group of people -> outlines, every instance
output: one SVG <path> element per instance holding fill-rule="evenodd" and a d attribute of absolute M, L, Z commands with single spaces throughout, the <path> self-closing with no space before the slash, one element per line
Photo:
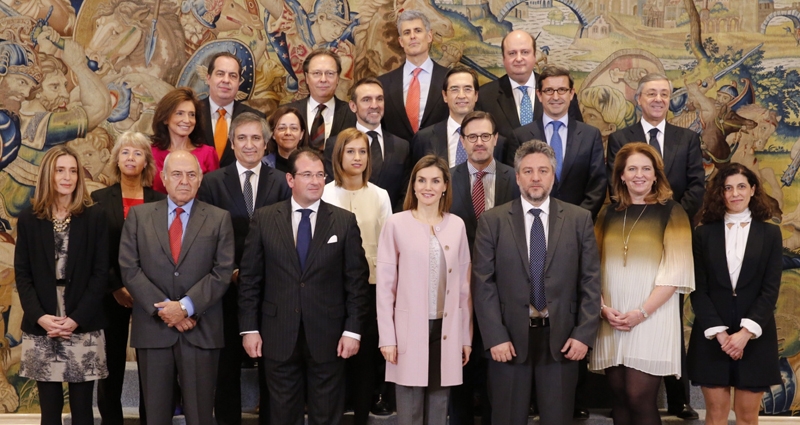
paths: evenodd
<path fill-rule="evenodd" d="M 61 383 L 68 381 L 73 424 L 93 424 L 91 404 L 94 380 L 98 380 L 98 405 L 104 424 L 122 424 L 121 397 L 129 322 L 131 346 L 137 349 L 141 393 L 140 418 L 152 424 L 171 424 L 178 387 L 187 424 L 241 424 L 240 366 L 244 356 L 259 360 L 260 424 L 340 423 L 348 399 L 358 424 L 366 424 L 371 409 L 386 409 L 387 383 L 393 383 L 399 424 L 474 423 L 474 394 L 480 394 L 483 424 L 525 424 L 534 399 L 543 424 L 565 424 L 588 415 L 579 402 L 586 370 L 605 373 L 612 391 L 614 424 L 659 424 L 657 393 L 662 377 L 674 379 L 668 387 L 669 412 L 691 419 L 687 376 L 704 391 L 708 424 L 726 424 L 734 387 L 734 409 L 740 423 L 756 423 L 762 392 L 780 381 L 774 313 L 781 276 L 781 238 L 758 178 L 747 168 L 733 163 L 718 170 L 706 190 L 698 134 L 665 123 L 672 87 L 664 75 L 649 74 L 640 79 L 636 96 L 642 119 L 609 135 L 607 154 L 598 129 L 583 123 L 569 71 L 552 65 L 535 74 L 535 39 L 523 31 L 511 31 L 502 41 L 504 76 L 480 88 L 475 71 L 464 67 L 442 68 L 429 57 L 432 31 L 426 15 L 407 9 L 396 21 L 406 61 L 393 72 L 355 82 L 348 103 L 334 96 L 342 66 L 336 53 L 326 50 L 311 51 L 302 65 L 310 97 L 278 108 L 269 117 L 234 100 L 242 73 L 236 56 L 223 52 L 211 58 L 208 68 L 209 97 L 201 102 L 190 88 L 178 88 L 166 95 L 156 108 L 152 138 L 132 131 L 119 137 L 112 153 L 117 183 L 88 195 L 78 154 L 63 145 L 51 148 L 44 157 L 31 209 L 20 216 L 15 257 L 16 279 L 24 314 L 20 375 L 37 381 L 43 424 L 59 424 L 63 403 Z M 683 343 L 682 304 L 689 293 L 695 314 L 687 359 Z"/>

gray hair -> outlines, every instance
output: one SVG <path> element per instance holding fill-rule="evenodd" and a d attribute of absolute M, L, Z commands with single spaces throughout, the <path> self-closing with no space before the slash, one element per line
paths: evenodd
<path fill-rule="evenodd" d="M 545 155 L 551 164 L 552 170 L 555 174 L 556 166 L 556 160 L 554 151 L 547 143 L 540 140 L 536 140 L 534 139 L 523 143 L 517 150 L 514 157 L 514 168 L 516 173 L 519 174 L 521 161 L 528 155 L 540 153 Z"/>
<path fill-rule="evenodd" d="M 262 118 L 254 113 L 250 112 L 244 112 L 233 118 L 229 131 L 228 138 L 231 143 L 235 140 L 235 130 L 240 126 L 256 122 L 260 124 L 262 136 L 265 143 L 270 139 L 272 133 L 267 122 Z"/>
<path fill-rule="evenodd" d="M 431 26 L 430 21 L 426 15 L 422 12 L 415 10 L 404 10 L 397 18 L 396 23 L 398 34 L 403 35 L 400 34 L 401 30 L 401 24 L 405 22 L 413 21 L 418 19 L 422 21 L 426 32 L 431 32 Z"/>
<path fill-rule="evenodd" d="M 637 88 L 635 95 L 638 98 L 641 94 L 643 90 L 644 85 L 649 82 L 656 81 L 667 81 L 669 85 L 670 94 L 673 90 L 672 82 L 668 79 L 666 75 L 659 73 L 648 73 L 643 77 L 639 80 Z"/>

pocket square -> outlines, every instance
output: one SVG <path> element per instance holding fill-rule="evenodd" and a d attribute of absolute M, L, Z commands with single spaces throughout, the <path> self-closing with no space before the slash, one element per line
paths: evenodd
<path fill-rule="evenodd" d="M 336 235 L 333 235 L 328 241 L 327 243 L 330 244 L 338 242 L 338 239 Z"/>

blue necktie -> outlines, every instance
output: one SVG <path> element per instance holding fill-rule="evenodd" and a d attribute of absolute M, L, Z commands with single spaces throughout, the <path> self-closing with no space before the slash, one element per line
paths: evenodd
<path fill-rule="evenodd" d="M 536 208 L 532 208 L 529 212 L 534 215 L 534 221 L 531 227 L 530 236 L 529 270 L 530 286 L 530 303 L 539 311 L 546 309 L 546 299 L 544 283 L 544 274 L 546 255 L 546 242 L 543 225 L 540 214 L 543 210 Z"/>
<path fill-rule="evenodd" d="M 517 88 L 522 92 L 522 97 L 520 105 L 520 124 L 525 125 L 531 123 L 533 119 L 533 109 L 527 86 L 521 86 Z"/>
<path fill-rule="evenodd" d="M 312 209 L 300 209 L 296 211 L 301 212 L 302 216 L 298 227 L 297 236 L 296 247 L 301 268 L 304 270 L 307 257 L 312 237 L 311 232 L 310 214 L 312 213 Z"/>
<path fill-rule="evenodd" d="M 455 165 L 459 165 L 463 163 L 467 160 L 467 154 L 460 139 L 457 142 L 456 156 L 455 161 Z M 461 126 L 455 131 L 460 135 L 461 130 Z"/>
<path fill-rule="evenodd" d="M 553 133 L 551 137 L 550 144 L 554 152 L 556 160 L 556 176 L 560 181 L 563 162 L 563 151 L 562 140 L 559 131 L 563 123 L 559 121 L 551 121 L 553 129 Z"/>

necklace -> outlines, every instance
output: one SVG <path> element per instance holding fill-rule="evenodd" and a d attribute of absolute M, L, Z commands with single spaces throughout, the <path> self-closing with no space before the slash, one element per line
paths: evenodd
<path fill-rule="evenodd" d="M 54 217 L 52 221 L 53 221 L 53 227 L 56 232 L 64 232 L 68 227 L 71 221 L 71 215 L 67 215 L 64 219 L 58 219 Z"/>
<path fill-rule="evenodd" d="M 627 212 L 628 208 L 625 209 L 625 213 L 623 221 L 622 235 L 624 248 L 623 249 L 623 267 L 625 267 L 627 261 L 628 243 L 634 228 L 643 214 L 646 209 L 647 205 L 646 203 L 645 206 L 642 210 L 628 233 L 627 238 L 625 235 L 625 230 L 627 218 Z"/>

